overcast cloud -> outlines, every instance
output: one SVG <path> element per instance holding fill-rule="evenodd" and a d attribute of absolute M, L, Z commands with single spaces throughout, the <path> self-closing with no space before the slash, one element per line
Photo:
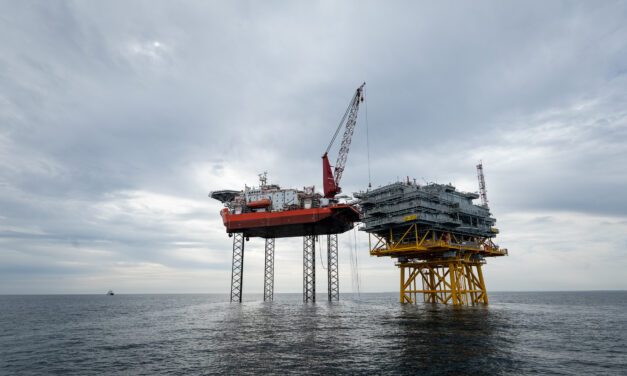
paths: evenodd
<path fill-rule="evenodd" d="M 257 173 L 268 170 L 270 180 L 285 187 L 321 186 L 321 157 L 355 88 L 366 80 L 366 106 L 362 107 L 342 185 L 348 193 L 368 186 L 367 129 L 372 182 L 376 187 L 409 176 L 420 181 L 452 182 L 462 190 L 477 191 L 475 162 L 484 161 L 490 206 L 501 232 L 497 242 L 510 250 L 510 257 L 490 260 L 485 270 L 488 290 L 627 289 L 627 106 L 627 3 L 621 1 L 453 2 L 199 2 L 132 1 L 84 2 L 0 1 L 0 293 L 102 293 L 110 288 L 118 292 L 229 292 L 231 245 L 218 214 L 222 204 L 207 197 L 209 190 L 242 188 L 257 183 Z M 340 237 L 340 286 L 345 293 L 358 289 L 349 262 L 351 251 L 358 255 L 361 291 L 397 291 L 399 276 L 391 260 L 368 257 L 366 234 L 350 232 Z M 280 239 L 276 251 L 276 292 L 301 292 L 302 240 Z M 263 240 L 253 239 L 246 244 L 245 293 L 263 293 Z M 326 277 L 319 273 L 319 291 L 326 290 Z"/>

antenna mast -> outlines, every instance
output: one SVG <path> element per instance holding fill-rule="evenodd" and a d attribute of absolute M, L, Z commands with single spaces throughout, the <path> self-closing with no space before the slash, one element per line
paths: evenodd
<path fill-rule="evenodd" d="M 485 208 L 488 208 L 487 192 L 486 189 L 484 176 L 482 163 L 481 159 L 476 167 L 477 169 L 478 180 L 479 186 L 479 190 L 481 201 L 481 206 Z"/>

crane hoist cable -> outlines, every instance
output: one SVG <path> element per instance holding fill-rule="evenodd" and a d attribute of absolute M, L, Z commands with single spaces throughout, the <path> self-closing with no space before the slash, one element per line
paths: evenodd
<path fill-rule="evenodd" d="M 372 188 L 371 181 L 371 175 L 370 158 L 369 137 L 369 133 L 368 112 L 368 100 L 364 101 L 365 118 L 366 126 L 366 136 L 367 152 L 367 156 L 368 178 L 368 188 Z M 364 97 L 366 97 L 367 99 L 366 89 L 364 86 Z"/>
<path fill-rule="evenodd" d="M 351 279 L 353 290 L 357 292 L 358 296 L 360 296 L 360 286 L 359 267 L 357 247 L 357 233 L 355 227 L 353 230 L 353 238 L 351 242 L 349 255 L 350 259 L 351 275 Z"/>

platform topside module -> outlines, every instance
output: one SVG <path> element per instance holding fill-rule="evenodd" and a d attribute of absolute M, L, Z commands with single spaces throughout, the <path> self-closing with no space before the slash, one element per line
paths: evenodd
<path fill-rule="evenodd" d="M 365 214 L 362 220 L 365 226 L 363 230 L 382 236 L 386 236 L 391 228 L 400 227 L 405 227 L 410 224 L 415 224 L 422 228 L 427 228 L 440 231 L 452 231 L 459 234 L 489 238 L 496 236 L 497 230 L 493 227 L 497 220 L 491 216 L 488 208 L 473 204 L 472 199 L 479 199 L 479 194 L 475 193 L 457 191 L 455 187 L 449 184 L 437 184 L 433 183 L 422 186 L 415 183 L 397 182 L 371 191 L 354 193 L 355 197 L 361 199 L 360 204 L 361 211 Z"/>
<path fill-rule="evenodd" d="M 369 191 L 354 193 L 355 197 L 361 200 L 359 205 L 364 225 L 361 229 L 370 234 L 370 255 L 396 257 L 401 273 L 401 302 L 415 303 L 420 295 L 425 302 L 461 304 L 487 303 L 488 299 L 481 269 L 486 257 L 507 256 L 507 250 L 499 247 L 492 240 L 499 232 L 494 226 L 496 220 L 491 216 L 486 204 L 477 206 L 471 201 L 479 198 L 480 194 L 457 191 L 454 186 L 434 183 L 423 186 L 408 181 L 395 183 Z"/>

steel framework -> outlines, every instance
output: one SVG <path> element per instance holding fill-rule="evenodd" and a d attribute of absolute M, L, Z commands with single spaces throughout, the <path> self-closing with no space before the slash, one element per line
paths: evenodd
<path fill-rule="evenodd" d="M 303 237 L 303 302 L 315 302 L 316 298 L 315 283 L 315 248 L 316 236 L 312 235 Z M 244 257 L 244 244 L 245 236 L 241 233 L 235 233 L 233 241 L 232 275 L 231 282 L 231 302 L 242 302 L 243 271 Z M 328 301 L 339 301 L 339 279 L 338 256 L 338 243 L 337 234 L 327 235 L 328 291 Z M 274 262 L 275 238 L 265 238 L 265 245 L 264 293 L 264 301 L 273 301 L 274 279 Z"/>
<path fill-rule="evenodd" d="M 369 237 L 370 255 L 412 258 L 418 258 L 426 260 L 442 257 L 443 253 L 449 251 L 453 253 L 470 257 L 474 255 L 485 257 L 504 256 L 508 254 L 507 249 L 502 249 L 488 237 L 469 235 L 431 229 L 424 230 L 416 224 L 390 229 L 386 237 L 371 233 Z"/>
<path fill-rule="evenodd" d="M 303 302 L 315 302 L 315 236 L 303 236 Z"/>
<path fill-rule="evenodd" d="M 233 245 L 232 268 L 231 293 L 230 302 L 242 302 L 243 269 L 244 257 L 244 237 L 242 233 L 235 233 L 233 237 Z"/>
<path fill-rule="evenodd" d="M 265 238 L 265 257 L 264 280 L 264 301 L 273 301 L 274 274 L 274 254 L 275 238 Z"/>
<path fill-rule="evenodd" d="M 484 262 L 455 259 L 450 261 L 444 260 L 421 262 L 411 262 L 399 263 L 401 277 L 400 296 L 401 303 L 417 303 L 421 294 L 423 302 L 464 305 L 488 304 L 488 299 L 481 267 Z"/>
<path fill-rule="evenodd" d="M 339 282 L 338 259 L 338 245 L 337 234 L 327 235 L 327 255 L 328 277 L 328 301 L 339 301 Z"/>
<path fill-rule="evenodd" d="M 389 235 L 384 237 L 371 233 L 369 238 L 370 254 L 381 257 L 386 256 L 397 258 L 400 271 L 400 303 L 417 303 L 421 294 L 423 302 L 427 302 L 460 305 L 488 304 L 488 299 L 481 267 L 485 262 L 485 257 L 506 256 L 508 251 L 495 245 L 490 238 L 429 229 L 425 231 L 416 224 L 389 230 Z"/>

